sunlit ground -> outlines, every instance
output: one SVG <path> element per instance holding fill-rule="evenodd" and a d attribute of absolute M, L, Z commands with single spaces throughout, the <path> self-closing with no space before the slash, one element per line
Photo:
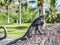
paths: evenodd
<path fill-rule="evenodd" d="M 21 24 L 21 26 L 17 24 L 4 25 L 2 26 L 6 26 L 7 30 L 7 38 L 18 38 L 24 35 L 30 25 L 30 23 L 24 23 L 26 24 Z M 0 28 L 0 30 L 1 30 L 1 29 Z"/>
<path fill-rule="evenodd" d="M 21 26 L 17 24 L 2 25 L 2 26 L 6 26 L 7 29 L 7 38 L 18 38 L 22 36 L 25 34 L 29 26 L 30 26 L 31 23 L 24 23 L 24 24 L 21 24 Z M 50 25 L 50 24 L 46 24 L 46 25 Z M 2 30 L 0 29 L 0 30 Z M 1 31 L 0 32 L 1 32 Z"/>

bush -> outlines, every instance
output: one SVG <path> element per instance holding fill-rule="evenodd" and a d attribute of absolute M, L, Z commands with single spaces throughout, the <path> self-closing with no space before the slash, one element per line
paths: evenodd
<path fill-rule="evenodd" d="M 38 17 L 38 14 L 36 13 L 37 11 L 36 10 L 32 10 L 32 12 L 30 9 L 26 10 L 27 9 L 23 8 L 22 15 L 22 23 L 29 23 L 33 21 L 34 19 Z"/>
<path fill-rule="evenodd" d="M 54 22 L 59 23 L 60 21 L 60 14 L 57 14 L 53 16 L 52 14 L 47 14 L 46 17 L 46 22 L 49 23 L 56 23 Z"/>
<path fill-rule="evenodd" d="M 0 13 L 0 24 L 7 24 L 7 15 L 3 13 Z M 14 23 L 14 20 L 17 20 L 18 16 L 17 18 L 17 15 L 10 15 L 10 19 L 9 17 L 10 21 L 10 23 Z"/>
<path fill-rule="evenodd" d="M 3 14 L 4 13 L 0 13 L 0 24 L 4 24 L 7 23 L 7 15 Z"/>

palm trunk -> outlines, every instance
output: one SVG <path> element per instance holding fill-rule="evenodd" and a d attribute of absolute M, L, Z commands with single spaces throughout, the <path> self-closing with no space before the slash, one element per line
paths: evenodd
<path fill-rule="evenodd" d="M 41 0 L 41 15 L 44 15 L 44 27 L 45 25 L 45 0 Z"/>
<path fill-rule="evenodd" d="M 19 25 L 21 25 L 21 2 L 19 2 Z"/>
<path fill-rule="evenodd" d="M 26 0 L 27 4 L 27 11 L 29 7 L 29 4 L 28 0 Z"/>
<path fill-rule="evenodd" d="M 9 16 L 8 6 L 6 6 L 7 14 L 7 23 L 10 23 Z"/>

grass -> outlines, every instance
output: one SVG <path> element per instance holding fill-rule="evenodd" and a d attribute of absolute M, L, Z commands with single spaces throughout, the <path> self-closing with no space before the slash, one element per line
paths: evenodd
<path fill-rule="evenodd" d="M 21 24 L 21 26 L 17 24 L 13 24 L 1 25 L 0 26 L 6 26 L 7 30 L 7 38 L 14 38 L 15 39 L 21 37 L 25 34 L 27 30 L 30 25 L 30 23 L 24 23 L 26 24 Z M 52 25 L 48 23 L 49 24 L 46 23 L 46 25 Z M 1 30 L 0 28 L 0 32 L 3 32 Z"/>
<path fill-rule="evenodd" d="M 30 23 L 24 23 L 26 24 L 21 24 L 21 26 L 17 24 L 4 25 L 1 26 L 6 26 L 7 30 L 7 38 L 14 38 L 14 39 L 18 38 L 22 36 L 26 33 L 27 30 L 30 25 Z M 1 29 L 0 28 L 0 30 L 1 30 Z"/>

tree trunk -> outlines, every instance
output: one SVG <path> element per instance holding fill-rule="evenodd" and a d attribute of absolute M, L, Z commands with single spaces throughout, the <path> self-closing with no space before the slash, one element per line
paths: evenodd
<path fill-rule="evenodd" d="M 18 15 L 19 19 L 19 25 L 21 25 L 21 2 L 19 2 L 19 17 Z"/>
<path fill-rule="evenodd" d="M 29 7 L 29 2 L 30 1 L 26 0 L 27 4 L 27 11 Z"/>
<path fill-rule="evenodd" d="M 44 27 L 45 25 L 45 0 L 41 0 L 41 15 L 44 15 Z"/>
<path fill-rule="evenodd" d="M 6 6 L 7 14 L 7 23 L 10 23 L 9 16 L 8 6 Z"/>

